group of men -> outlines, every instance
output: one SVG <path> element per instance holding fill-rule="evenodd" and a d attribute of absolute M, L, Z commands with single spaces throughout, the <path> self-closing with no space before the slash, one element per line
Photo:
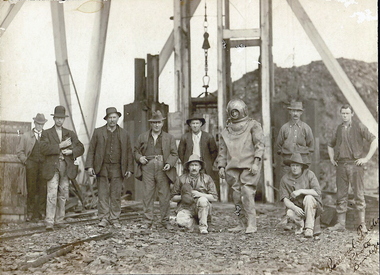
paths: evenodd
<path fill-rule="evenodd" d="M 106 108 L 106 124 L 93 132 L 86 158 L 85 169 L 90 176 L 97 177 L 98 191 L 98 207 L 99 227 L 106 227 L 110 225 L 120 229 L 121 197 L 123 180 L 133 175 L 143 183 L 143 207 L 145 222 L 144 227 L 148 229 L 157 226 L 170 230 L 174 229 L 169 221 L 170 201 L 177 202 L 176 221 L 179 226 L 192 231 L 197 221 L 200 234 L 208 234 L 208 224 L 211 219 L 212 202 L 218 201 L 218 191 L 215 183 L 221 178 L 226 180 L 232 190 L 232 196 L 238 221 L 236 226 L 228 231 L 251 234 L 257 231 L 255 200 L 256 189 L 259 182 L 264 150 L 264 135 L 261 124 L 249 117 L 247 105 L 241 99 L 232 99 L 227 106 L 228 123 L 220 134 L 218 147 L 213 136 L 200 128 L 207 122 L 201 115 L 195 115 L 186 121 L 191 130 L 182 136 L 177 149 L 174 137 L 162 130 L 165 119 L 160 111 L 153 111 L 149 121 L 151 129 L 139 135 L 133 147 L 128 132 L 117 124 L 121 114 L 115 107 Z M 18 146 L 18 154 L 20 161 L 26 165 L 28 196 L 28 219 L 40 219 L 45 215 L 46 229 L 51 231 L 55 227 L 64 227 L 65 203 L 68 198 L 69 180 L 75 180 L 78 170 L 76 159 L 84 153 L 83 145 L 78 139 L 75 133 L 62 127 L 66 116 L 64 106 L 57 106 L 53 115 L 55 126 L 43 132 L 42 127 L 47 121 L 43 114 L 38 114 L 34 119 L 35 126 L 32 131 L 23 135 Z M 300 120 L 303 110 L 302 102 L 292 102 L 289 107 L 290 121 L 282 126 L 277 139 L 278 152 L 282 157 L 283 168 L 280 186 L 280 197 L 287 209 L 286 215 L 297 224 L 296 233 L 311 237 L 319 233 L 315 228 L 315 222 L 322 210 L 321 188 L 315 175 L 309 168 L 314 147 L 314 138 L 311 128 Z M 377 139 L 365 126 L 352 120 L 354 113 L 350 105 L 344 105 L 340 110 L 343 122 L 337 129 L 328 146 L 330 160 L 337 168 L 337 202 L 338 222 L 331 230 L 344 230 L 349 184 L 353 186 L 361 231 L 366 233 L 363 170 L 362 165 L 368 162 L 377 149 Z M 156 225 L 153 208 L 156 195 L 159 201 L 160 219 Z M 179 157 L 184 167 L 182 176 L 178 176 L 175 166 Z M 371 144 L 368 154 L 363 158 L 363 140 L 368 140 Z M 46 214 L 42 209 L 46 200 Z M 214 172 L 214 167 L 218 167 L 219 173 Z M 133 160 L 138 164 L 135 170 Z"/>

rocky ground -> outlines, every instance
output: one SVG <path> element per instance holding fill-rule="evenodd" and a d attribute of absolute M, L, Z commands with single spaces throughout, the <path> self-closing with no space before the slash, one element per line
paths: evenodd
<path fill-rule="evenodd" d="M 147 230 L 142 228 L 142 219 L 138 218 L 131 221 L 122 221 L 122 229 L 109 228 L 101 229 L 94 225 L 75 225 L 52 232 L 23 237 L 15 240 L 3 240 L 0 244 L 0 274 L 37 274 L 41 273 L 52 274 L 328 274 L 379 274 L 379 234 L 377 221 L 369 234 L 363 238 L 354 231 L 329 233 L 325 228 L 319 239 L 307 239 L 302 236 L 296 236 L 293 231 L 285 231 L 279 223 L 283 219 L 284 209 L 280 206 L 258 203 L 258 233 L 251 235 L 230 233 L 226 230 L 235 225 L 236 219 L 233 213 L 233 204 L 214 203 L 214 214 L 208 235 L 202 235 L 195 231 L 191 233 L 182 231 L 177 228 L 172 232 L 162 229 Z M 77 246 L 67 254 L 53 259 L 38 267 L 32 267 L 25 271 L 21 270 L 22 266 L 46 255 L 46 250 L 51 247 L 64 244 L 108 232 L 113 234 L 107 239 L 87 242 Z M 19 228 L 34 224 L 2 224 L 1 230 Z M 133 207 L 141 214 L 141 205 Z M 174 207 L 171 212 L 174 216 Z"/>

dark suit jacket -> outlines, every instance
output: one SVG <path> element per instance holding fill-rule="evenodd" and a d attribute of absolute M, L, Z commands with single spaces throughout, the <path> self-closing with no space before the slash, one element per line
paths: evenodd
<path fill-rule="evenodd" d="M 107 140 L 107 127 L 106 125 L 99 128 L 96 128 L 91 139 L 87 155 L 85 167 L 86 169 L 90 168 L 94 169 L 96 174 L 100 173 L 104 160 L 105 153 Z M 121 144 L 121 169 L 123 176 L 128 171 L 133 172 L 133 160 L 131 143 L 130 138 L 126 130 L 122 128 L 117 125 L 119 131 Z"/>
<path fill-rule="evenodd" d="M 42 174 L 45 179 L 49 180 L 53 177 L 55 172 L 59 169 L 59 157 L 61 149 L 59 147 L 59 138 L 54 125 L 53 127 L 43 132 L 41 138 L 41 153 L 46 157 Z M 62 127 L 62 142 L 70 137 L 71 137 L 72 145 L 68 148 L 72 149 L 72 155 L 63 155 L 67 165 L 67 174 L 69 179 L 73 179 L 77 176 L 78 170 L 78 166 L 74 165 L 74 161 L 77 157 L 81 156 L 84 152 L 84 148 L 83 144 L 79 141 L 77 136 L 74 132 Z"/>
<path fill-rule="evenodd" d="M 166 132 L 162 132 L 162 141 L 163 159 L 165 164 L 169 164 L 171 168 L 166 173 L 169 179 L 174 183 L 176 179 L 177 175 L 175 165 L 178 159 L 178 154 L 176 145 L 174 137 Z M 142 180 L 142 173 L 141 164 L 139 160 L 142 156 L 145 156 L 145 154 L 148 142 L 149 136 L 152 132 L 150 130 L 141 134 L 140 134 L 138 138 L 135 143 L 134 152 L 135 161 L 138 163 L 137 168 L 135 172 L 135 176 L 138 180 Z"/>
<path fill-rule="evenodd" d="M 204 161 L 205 165 L 204 169 L 205 169 L 206 174 L 211 175 L 213 174 L 213 165 L 218 153 L 218 149 L 214 137 L 209 133 L 202 131 L 201 139 L 200 144 L 201 159 Z M 187 162 L 193 151 L 193 146 L 192 133 L 191 131 L 182 135 L 179 145 L 178 150 L 179 157 L 183 165 Z"/>

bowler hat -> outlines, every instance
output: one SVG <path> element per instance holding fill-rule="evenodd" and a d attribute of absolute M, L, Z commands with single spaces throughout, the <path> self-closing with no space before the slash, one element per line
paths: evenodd
<path fill-rule="evenodd" d="M 110 107 L 106 109 L 106 117 L 105 115 L 104 120 L 106 120 L 108 116 L 109 115 L 113 113 L 119 114 L 118 115 L 120 118 L 122 114 L 120 112 L 119 113 L 115 107 Z"/>
<path fill-rule="evenodd" d="M 187 125 L 189 125 L 189 127 L 192 120 L 197 120 L 201 121 L 202 125 L 203 126 L 206 122 L 202 115 L 200 114 L 192 114 L 194 115 L 190 118 L 186 120 Z"/>
<path fill-rule="evenodd" d="M 299 164 L 304 166 L 304 168 L 308 168 L 309 166 L 308 164 L 304 162 L 300 153 L 293 153 L 290 159 L 286 159 L 282 162 L 286 165 L 289 166 L 293 163 Z"/>
<path fill-rule="evenodd" d="M 190 156 L 188 161 L 185 164 L 185 168 L 188 168 L 189 164 L 192 162 L 196 161 L 200 163 L 203 169 L 203 167 L 204 163 L 198 155 L 194 154 Z"/>
<path fill-rule="evenodd" d="M 65 110 L 66 111 L 64 106 L 56 106 L 54 110 L 54 114 L 50 114 L 55 117 L 60 118 L 68 117 L 69 116 L 65 114 Z"/>
<path fill-rule="evenodd" d="M 159 122 L 164 120 L 167 118 L 164 118 L 161 112 L 162 111 L 156 110 L 158 111 L 153 111 L 152 114 L 152 118 L 147 121 L 151 122 Z"/>
<path fill-rule="evenodd" d="M 41 124 L 43 124 L 47 122 L 49 120 L 45 119 L 45 118 L 44 114 L 38 113 L 37 113 L 36 117 L 33 118 L 34 122 Z"/>
<path fill-rule="evenodd" d="M 303 109 L 304 111 L 302 102 L 292 102 L 291 101 L 290 106 L 286 107 L 290 110 L 299 110 L 303 111 Z"/>

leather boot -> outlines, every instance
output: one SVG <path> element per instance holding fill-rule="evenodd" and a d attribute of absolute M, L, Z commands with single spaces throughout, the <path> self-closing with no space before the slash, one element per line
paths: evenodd
<path fill-rule="evenodd" d="M 365 210 L 359 210 L 358 213 L 358 221 L 359 225 L 358 229 L 364 234 L 367 234 L 368 232 L 367 228 L 365 224 Z"/>
<path fill-rule="evenodd" d="M 243 213 L 242 214 L 242 209 L 240 205 L 235 205 L 235 212 L 234 212 L 238 217 L 238 225 L 236 227 L 228 229 L 229 232 L 239 232 L 244 231 L 246 227 L 245 222 L 245 217 Z"/>
<path fill-rule="evenodd" d="M 253 213 L 247 215 L 247 227 L 245 233 L 248 234 L 257 232 L 256 217 L 256 212 L 254 209 Z"/>
<path fill-rule="evenodd" d="M 337 216 L 337 222 L 333 227 L 329 227 L 329 230 L 332 231 L 343 231 L 345 230 L 346 218 L 346 213 L 338 213 Z"/>

